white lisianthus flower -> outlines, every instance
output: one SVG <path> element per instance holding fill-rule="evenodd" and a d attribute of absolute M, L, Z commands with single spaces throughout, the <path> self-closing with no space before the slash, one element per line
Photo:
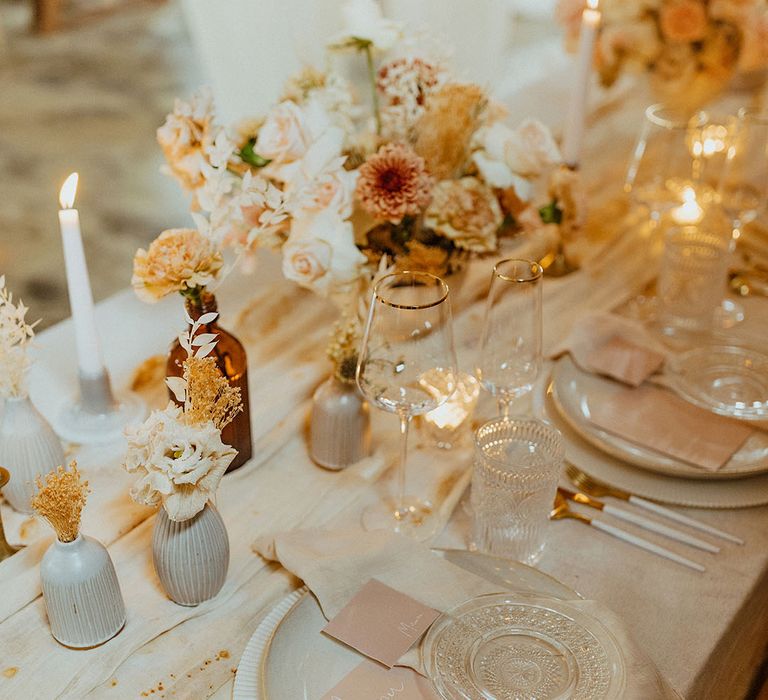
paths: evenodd
<path fill-rule="evenodd" d="M 127 472 L 139 474 L 140 478 L 131 490 L 131 496 L 137 502 L 152 506 L 162 505 L 172 521 L 185 521 L 200 512 L 214 495 L 221 478 L 238 452 L 221 441 L 221 433 L 212 422 L 192 426 L 184 422 L 181 408 L 172 403 L 163 411 L 154 411 L 143 424 L 128 427 L 125 432 L 128 443 L 124 466 Z"/>
<path fill-rule="evenodd" d="M 357 283 L 366 258 L 355 245 L 353 228 L 350 222 L 344 220 L 333 209 L 327 208 L 316 214 L 297 217 L 293 221 L 290 235 L 283 248 L 283 272 L 285 277 L 323 296 L 333 295 Z"/>
<path fill-rule="evenodd" d="M 384 18 L 380 5 L 375 0 L 348 0 L 342 8 L 344 24 L 343 38 L 334 42 L 334 44 L 342 44 L 348 40 L 370 42 L 377 50 L 386 51 L 392 48 L 402 35 L 401 24 Z"/>

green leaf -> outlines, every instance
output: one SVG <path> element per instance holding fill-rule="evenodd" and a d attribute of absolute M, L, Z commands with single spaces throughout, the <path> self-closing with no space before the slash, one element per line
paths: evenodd
<path fill-rule="evenodd" d="M 257 168 L 261 168 L 272 162 L 269 160 L 262 157 L 255 152 L 254 147 L 256 142 L 256 138 L 251 138 L 246 145 L 241 148 L 238 154 L 243 161 L 244 162 Z"/>
<path fill-rule="evenodd" d="M 539 209 L 539 213 L 542 221 L 545 224 L 556 224 L 558 225 L 562 222 L 563 214 L 562 210 L 557 205 L 557 201 L 553 199 L 553 201 Z"/>

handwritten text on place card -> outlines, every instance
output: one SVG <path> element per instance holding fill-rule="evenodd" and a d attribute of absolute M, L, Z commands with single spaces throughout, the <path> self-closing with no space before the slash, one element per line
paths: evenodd
<path fill-rule="evenodd" d="M 323 631 L 369 657 L 391 668 L 397 661 L 422 635 L 440 613 L 404 594 L 372 578 L 358 592 L 326 626 Z"/>
<path fill-rule="evenodd" d="M 409 668 L 401 667 L 387 669 L 372 661 L 364 660 L 330 691 L 323 696 L 320 700 L 440 700 L 431 688 L 428 680 Z"/>

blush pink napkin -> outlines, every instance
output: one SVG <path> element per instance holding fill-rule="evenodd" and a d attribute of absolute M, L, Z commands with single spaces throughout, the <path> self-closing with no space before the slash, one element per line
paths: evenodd
<path fill-rule="evenodd" d="M 595 347 L 587 354 L 587 362 L 592 370 L 627 384 L 633 387 L 638 387 L 649 377 L 661 368 L 665 359 L 664 355 L 653 350 L 639 346 L 620 336 L 614 336 L 602 344 Z"/>
<path fill-rule="evenodd" d="M 751 433 L 751 428 L 732 420 L 714 414 L 688 403 L 671 392 L 651 386 L 624 389 L 591 407 L 591 421 L 600 428 L 637 444 L 676 458 L 710 471 L 715 471 L 722 467 L 743 444 Z"/>

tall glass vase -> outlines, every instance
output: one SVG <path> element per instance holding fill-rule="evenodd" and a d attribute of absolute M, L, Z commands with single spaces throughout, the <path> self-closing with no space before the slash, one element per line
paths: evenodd
<path fill-rule="evenodd" d="M 199 327 L 198 333 L 216 333 L 218 341 L 210 356 L 215 358 L 218 368 L 229 381 L 232 386 L 240 388 L 243 409 L 222 431 L 222 441 L 236 449 L 238 454 L 228 468 L 227 472 L 237 469 L 248 461 L 252 454 L 252 443 L 249 404 L 247 369 L 247 359 L 244 347 L 236 337 L 218 325 L 217 320 Z M 217 303 L 214 295 L 205 291 L 196 297 L 188 297 L 185 303 L 187 312 L 194 321 L 204 314 L 217 311 Z M 186 358 L 186 352 L 176 339 L 172 345 L 168 357 L 166 370 L 167 376 L 183 376 L 183 362 Z M 171 399 L 176 401 L 173 394 L 169 392 Z"/>

